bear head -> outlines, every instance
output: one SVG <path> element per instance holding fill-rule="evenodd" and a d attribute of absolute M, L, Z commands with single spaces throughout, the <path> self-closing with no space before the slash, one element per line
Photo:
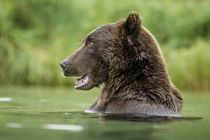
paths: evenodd
<path fill-rule="evenodd" d="M 144 57 L 139 58 L 139 55 L 134 55 L 141 52 L 139 50 L 143 49 L 143 45 L 140 40 L 141 24 L 141 20 L 139 15 L 135 12 L 131 12 L 127 18 L 128 19 L 118 21 L 118 22 L 110 24 L 106 24 L 94 30 L 87 35 L 84 39 L 80 48 L 70 55 L 60 63 L 61 67 L 63 68 L 63 72 L 64 76 L 71 77 L 81 77 L 76 80 L 75 89 L 88 90 L 94 87 L 96 87 L 103 83 L 108 81 L 112 75 L 117 76 L 125 72 L 129 73 L 131 70 L 139 69 L 138 65 L 138 61 Z"/>

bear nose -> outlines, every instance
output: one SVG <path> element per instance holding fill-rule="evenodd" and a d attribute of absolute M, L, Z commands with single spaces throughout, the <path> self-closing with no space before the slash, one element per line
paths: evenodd
<path fill-rule="evenodd" d="M 60 65 L 64 70 L 67 66 L 67 63 L 65 61 L 61 61 L 60 64 Z"/>

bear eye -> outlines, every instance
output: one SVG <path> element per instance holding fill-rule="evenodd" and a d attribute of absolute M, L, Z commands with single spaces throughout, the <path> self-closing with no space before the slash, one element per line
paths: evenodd
<path fill-rule="evenodd" d="M 86 43 L 86 45 L 93 45 L 94 44 L 91 38 L 87 38 Z"/>

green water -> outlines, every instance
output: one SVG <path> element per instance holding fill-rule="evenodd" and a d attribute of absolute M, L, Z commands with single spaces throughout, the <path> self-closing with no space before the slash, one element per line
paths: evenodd
<path fill-rule="evenodd" d="M 40 88 L 28 88 L 6 87 L 0 87 L 0 140 L 12 140 L 10 139 L 19 140 L 52 140 L 56 139 L 63 140 L 118 140 L 139 139 L 146 140 L 183 140 L 187 139 L 192 140 L 197 140 L 210 139 L 210 93 L 194 93 L 184 92 L 184 99 L 183 118 L 177 121 L 165 122 L 143 122 L 120 120 L 108 120 L 100 118 L 97 114 L 92 114 L 84 113 L 84 111 L 93 101 L 96 97 L 100 89 L 96 89 L 86 92 L 79 91 L 68 89 Z"/>

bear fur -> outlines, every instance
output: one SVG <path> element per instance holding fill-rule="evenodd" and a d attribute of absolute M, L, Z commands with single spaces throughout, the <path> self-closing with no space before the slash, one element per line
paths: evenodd
<path fill-rule="evenodd" d="M 83 76 L 89 74 L 85 76 L 88 81 L 81 89 L 88 90 L 103 84 L 102 90 L 95 102 L 88 108 L 87 112 L 109 113 L 132 114 L 140 114 L 162 116 L 181 116 L 181 112 L 183 101 L 180 93 L 170 80 L 170 79 L 167 73 L 165 62 L 158 43 L 153 35 L 142 25 L 140 16 L 135 12 L 131 12 L 126 20 L 121 20 L 115 23 L 103 25 L 90 33 L 87 36 L 84 40 L 82 47 L 72 54 L 61 63 L 65 62 L 66 66 L 63 71 L 65 76 Z M 81 83 L 80 78 L 78 81 Z"/>

